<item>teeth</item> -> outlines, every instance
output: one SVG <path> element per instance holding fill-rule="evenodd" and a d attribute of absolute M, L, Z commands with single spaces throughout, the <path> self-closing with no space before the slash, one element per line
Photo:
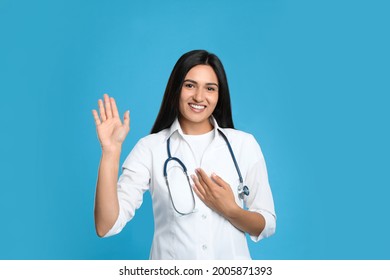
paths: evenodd
<path fill-rule="evenodd" d="M 192 108 L 200 110 L 205 108 L 205 106 L 193 104 L 190 104 L 190 105 Z"/>

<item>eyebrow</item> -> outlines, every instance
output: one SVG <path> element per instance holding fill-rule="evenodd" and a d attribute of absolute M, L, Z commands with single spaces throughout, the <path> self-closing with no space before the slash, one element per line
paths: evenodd
<path fill-rule="evenodd" d="M 199 83 L 195 81 L 190 79 L 187 79 L 182 83 L 186 82 L 190 82 L 196 84 L 197 84 Z M 216 83 L 206 83 L 206 85 L 214 85 L 218 87 L 220 86 Z"/>

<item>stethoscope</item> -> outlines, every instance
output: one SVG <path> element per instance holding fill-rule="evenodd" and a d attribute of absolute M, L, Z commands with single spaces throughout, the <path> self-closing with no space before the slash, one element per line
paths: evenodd
<path fill-rule="evenodd" d="M 170 136 L 167 141 L 167 151 L 168 157 L 164 164 L 163 174 L 165 179 L 169 194 L 171 202 L 173 207 L 176 212 L 182 215 L 187 215 L 193 213 L 195 209 L 195 199 L 191 185 L 189 177 L 187 173 L 187 169 L 184 163 L 180 159 L 176 157 L 172 157 L 170 149 Z M 173 200 L 171 191 L 168 180 L 167 171 L 167 166 L 170 161 L 174 161 L 178 163 L 182 168 L 185 175 L 187 179 L 190 190 L 192 196 L 193 206 L 192 210 L 188 212 L 184 212 L 178 211 L 175 205 Z M 219 129 L 217 130 L 223 138 L 227 145 L 231 156 L 235 166 L 239 179 L 239 184 L 237 188 L 238 196 L 242 201 L 245 195 L 248 196 L 249 194 L 249 188 L 245 185 L 244 185 L 242 176 L 232 148 L 225 134 Z"/>

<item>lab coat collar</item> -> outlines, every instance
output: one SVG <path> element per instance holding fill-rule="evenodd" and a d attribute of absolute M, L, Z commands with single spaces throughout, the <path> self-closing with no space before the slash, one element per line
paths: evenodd
<path fill-rule="evenodd" d="M 183 136 L 184 134 L 180 125 L 180 123 L 178 120 L 178 118 L 177 117 L 171 126 L 168 131 L 168 133 L 165 139 L 165 141 L 169 138 L 176 132 L 180 135 Z M 214 138 L 215 138 L 219 135 L 218 130 L 220 128 L 217 122 L 213 116 L 210 116 L 209 120 L 212 125 L 213 125 L 214 129 Z"/>

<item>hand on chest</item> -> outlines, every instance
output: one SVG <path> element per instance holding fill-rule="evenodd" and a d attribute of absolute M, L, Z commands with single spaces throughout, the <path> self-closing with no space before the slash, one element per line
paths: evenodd
<path fill-rule="evenodd" d="M 230 153 L 225 143 L 217 143 L 213 142 L 206 146 L 197 145 L 190 145 L 188 142 L 184 141 L 172 152 L 172 157 L 176 158 L 180 161 L 172 160 L 167 164 L 167 176 L 172 197 L 176 198 L 186 205 L 191 202 L 191 194 L 188 190 L 188 182 L 185 174 L 183 171 L 183 165 L 187 172 L 188 176 L 195 175 L 195 168 L 202 168 L 209 177 L 213 172 L 219 176 L 231 186 L 237 202 L 239 205 L 239 201 L 237 193 L 237 188 L 239 181 L 236 169 Z M 192 186 L 193 182 L 190 177 L 190 183 Z"/>

